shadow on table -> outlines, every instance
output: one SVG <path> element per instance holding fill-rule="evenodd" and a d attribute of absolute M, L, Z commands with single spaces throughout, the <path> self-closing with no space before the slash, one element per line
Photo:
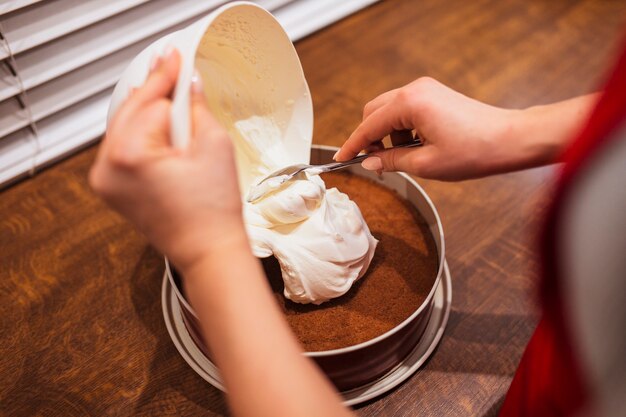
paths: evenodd
<path fill-rule="evenodd" d="M 188 414 L 196 415 L 199 408 L 217 414 L 228 414 L 223 394 L 195 373 L 180 356 L 171 339 L 164 323 L 161 302 L 161 293 L 163 274 L 163 259 L 153 248 L 146 248 L 135 268 L 133 275 L 130 279 L 132 303 L 141 322 L 157 340 L 147 374 L 145 387 L 137 400 L 132 414 L 172 412 L 177 415 Z M 181 397 L 193 403 L 195 407 L 188 404 L 177 396 Z M 172 391 L 179 395 L 171 395 Z"/>
<path fill-rule="evenodd" d="M 426 366 L 430 370 L 449 372 L 472 373 L 491 375 L 513 376 L 525 348 L 536 324 L 535 320 L 526 315 L 496 314 L 479 314 L 460 312 L 453 309 L 450 314 L 449 320 L 442 340 L 438 350 L 431 358 Z"/>
<path fill-rule="evenodd" d="M 475 314 L 462 312 L 452 309 L 443 338 L 437 348 L 417 373 L 406 381 L 386 394 L 392 396 L 397 391 L 406 389 L 418 391 L 428 389 L 431 374 L 450 373 L 488 375 L 512 378 L 537 321 L 523 315 Z M 502 388 L 502 394 L 496 394 L 495 401 L 480 415 L 486 417 L 497 416 L 509 386 Z M 379 397 L 354 407 L 359 409 L 372 405 L 383 397 Z M 384 401 L 379 406 L 384 409 Z M 423 397 L 420 393 L 416 397 Z"/>

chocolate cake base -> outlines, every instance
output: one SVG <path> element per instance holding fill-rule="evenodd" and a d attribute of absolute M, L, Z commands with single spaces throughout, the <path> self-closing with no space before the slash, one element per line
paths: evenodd
<path fill-rule="evenodd" d="M 396 193 L 370 180 L 345 172 L 336 172 L 323 175 L 328 189 L 336 187 L 357 203 L 372 233 L 379 241 L 374 257 L 368 271 L 345 295 L 319 305 L 294 303 L 283 296 L 283 282 L 277 260 L 272 257 L 263 260 L 263 265 L 277 300 L 294 332 L 307 352 L 311 352 L 335 349 L 351 346 L 370 340 L 390 330 L 408 318 L 425 300 L 432 288 L 436 279 L 438 264 L 438 256 L 435 242 L 425 221 L 416 209 Z"/>

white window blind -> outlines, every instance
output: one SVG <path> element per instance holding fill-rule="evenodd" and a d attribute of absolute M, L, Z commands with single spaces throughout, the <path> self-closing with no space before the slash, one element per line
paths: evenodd
<path fill-rule="evenodd" d="M 5 185 L 85 146 L 98 139 L 104 132 L 107 108 L 113 87 L 124 68 L 136 54 L 156 39 L 190 24 L 227 1 L 219 0 L 0 0 L 0 187 Z M 285 28 L 292 40 L 297 40 L 376 1 L 367 0 L 259 0 L 255 2 L 271 11 Z"/>

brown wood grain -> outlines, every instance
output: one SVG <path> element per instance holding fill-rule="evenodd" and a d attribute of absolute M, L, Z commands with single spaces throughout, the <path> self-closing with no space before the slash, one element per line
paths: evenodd
<path fill-rule="evenodd" d="M 0 414 L 10 416 L 53 415 L 227 415 L 224 397 L 193 372 L 176 352 L 163 323 L 160 301 L 163 260 L 130 225 L 100 202 L 90 191 L 85 178 L 97 149 L 93 147 L 0 193 L 0 310 L 2 337 L 0 348 Z M 362 106 L 374 96 L 426 74 L 474 97 L 499 106 L 522 107 L 571 97 L 597 89 L 617 48 L 626 15 L 626 5 L 621 1 L 460 0 L 392 0 L 379 3 L 297 43 L 315 105 L 315 143 L 339 145 L 359 122 Z M 455 184 L 420 180 L 440 211 L 446 235 L 447 257 L 453 278 L 453 307 L 442 343 L 421 371 L 389 394 L 356 409 L 361 416 L 463 415 L 495 415 L 538 317 L 532 299 L 537 277 L 535 238 L 549 198 L 554 168 L 546 168 Z"/>

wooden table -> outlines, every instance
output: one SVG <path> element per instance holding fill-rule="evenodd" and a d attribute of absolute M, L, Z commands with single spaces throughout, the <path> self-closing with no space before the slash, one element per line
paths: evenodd
<path fill-rule="evenodd" d="M 91 193 L 85 178 L 97 150 L 94 146 L 0 193 L 0 314 L 3 334 L 0 349 L 0 412 L 5 415 L 221 415 L 228 414 L 223 395 L 196 375 L 179 356 L 164 327 L 160 299 L 163 259 L 119 216 L 111 211 Z M 466 94 L 499 106 L 521 107 L 563 99 L 596 89 L 617 46 L 626 11 L 623 1 L 447 0 L 383 1 L 297 43 L 315 105 L 315 143 L 339 145 L 359 122 L 362 106 L 374 96 L 425 74 L 434 77 Z M 554 168 L 545 168 L 473 181 L 450 183 L 420 181 L 440 211 L 446 233 L 447 257 L 453 278 L 453 306 L 445 335 L 434 355 L 415 376 L 387 395 L 356 409 L 362 416 L 464 415 L 496 415 L 538 317 L 532 301 L 537 280 L 536 235 L 548 202 Z"/>

